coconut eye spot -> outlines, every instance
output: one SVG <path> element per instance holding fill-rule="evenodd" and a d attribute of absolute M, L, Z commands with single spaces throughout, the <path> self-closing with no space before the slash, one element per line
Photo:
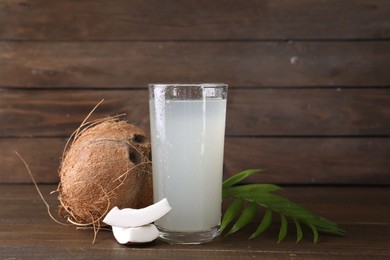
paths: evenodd
<path fill-rule="evenodd" d="M 133 140 L 135 141 L 133 142 L 140 143 L 144 143 L 146 140 L 145 136 L 137 134 L 135 134 Z"/>
<path fill-rule="evenodd" d="M 130 148 L 129 151 L 129 160 L 136 165 L 140 163 L 141 161 L 141 157 L 140 153 L 136 150 L 132 148 Z"/>

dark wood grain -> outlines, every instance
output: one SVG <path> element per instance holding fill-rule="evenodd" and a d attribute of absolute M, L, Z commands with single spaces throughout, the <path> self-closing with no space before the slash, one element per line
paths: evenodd
<path fill-rule="evenodd" d="M 227 174 L 232 174 L 248 168 L 264 168 L 265 172 L 249 180 L 249 182 L 259 182 L 293 184 L 303 183 L 308 184 L 330 184 L 361 185 L 390 184 L 390 138 L 290 138 L 234 138 L 226 140 L 225 159 L 224 163 Z"/>
<path fill-rule="evenodd" d="M 232 89 L 229 93 L 228 100 L 227 135 L 232 136 L 349 136 L 357 136 L 366 135 L 379 136 L 390 135 L 390 89 L 351 89 L 334 88 L 330 89 L 282 89 Z"/>
<path fill-rule="evenodd" d="M 15 139 L 0 139 L 0 162 L 1 167 L 0 176 L 0 183 L 33 183 L 26 168 L 23 163 L 15 153 L 15 151 L 19 153 L 29 166 L 36 181 L 42 183 L 58 183 L 59 179 L 58 174 L 58 169 L 60 165 L 62 155 L 67 139 L 53 138 L 48 139 L 36 138 L 17 138 Z"/>
<path fill-rule="evenodd" d="M 27 159 L 40 182 L 57 183 L 57 170 L 62 150 L 67 137 L 73 132 L 95 104 L 104 98 L 106 102 L 93 114 L 92 119 L 126 112 L 126 119 L 149 132 L 146 84 L 153 82 L 225 82 L 230 85 L 228 109 L 225 172 L 227 176 L 247 168 L 262 167 L 267 169 L 266 174 L 259 175 L 252 181 L 298 184 L 325 184 L 366 185 L 389 184 L 390 87 L 390 55 L 388 14 L 390 3 L 384 0 L 342 2 L 335 0 L 322 0 L 222 1 L 139 1 L 135 0 L 93 1 L 0 1 L 0 175 L 0 182 L 30 183 L 29 179 L 23 166 L 13 153 L 16 149 Z"/>
<path fill-rule="evenodd" d="M 148 94 L 145 86 L 143 91 L 69 91 L 65 90 L 59 91 L 46 90 L 42 91 L 8 91 L 2 94 L 2 101 L 0 104 L 0 118 L 1 126 L 0 131 L 3 136 L 11 136 L 15 137 L 20 136 L 68 136 L 77 129 L 86 117 L 99 102 L 104 99 L 103 104 L 99 106 L 91 116 L 89 120 L 122 114 L 126 112 L 126 116 L 120 117 L 123 119 L 127 118 L 129 122 L 137 125 L 146 131 L 149 131 L 148 99 Z"/>
<path fill-rule="evenodd" d="M 105 42 L 5 42 L 0 45 L 0 87 L 63 88 L 113 88 L 144 87 L 147 83 L 160 82 L 225 82 L 234 87 L 311 87 L 315 86 L 346 87 L 389 86 L 390 78 L 388 71 L 390 64 L 390 44 L 384 41 L 352 42 L 222 42 L 118 42 L 103 41 Z"/>
<path fill-rule="evenodd" d="M 95 245 L 91 244 L 93 234 L 91 230 L 76 230 L 72 226 L 65 227 L 54 223 L 47 215 L 46 209 L 32 185 L 0 185 L 0 248 L 0 253 L 3 258 L 18 258 L 41 259 L 45 258 L 78 259 L 92 258 L 107 259 L 127 259 L 131 258 L 146 259 L 250 259 L 256 257 L 266 259 L 289 259 L 293 258 L 308 259 L 343 259 L 347 258 L 362 259 L 372 258 L 377 259 L 385 259 L 390 257 L 390 249 L 388 248 L 390 227 L 390 207 L 388 203 L 390 194 L 387 188 L 336 188 L 332 187 L 314 188 L 302 187 L 286 188 L 283 195 L 307 207 L 314 212 L 339 223 L 348 232 L 346 237 L 339 237 L 320 234 L 320 242 L 316 244 L 311 243 L 312 236 L 306 229 L 302 243 L 295 244 L 295 229 L 291 225 L 286 240 L 281 243 L 277 244 L 278 224 L 272 225 L 270 229 L 256 239 L 248 240 L 247 238 L 257 226 L 251 224 L 248 228 L 228 237 L 222 237 L 210 243 L 201 245 L 171 245 L 160 241 L 156 241 L 150 244 L 138 246 L 124 246 L 117 244 L 110 231 L 99 231 Z M 43 193 L 53 208 L 58 204 L 55 195 L 49 196 L 49 192 L 55 189 L 55 186 L 41 186 Z M 379 213 L 374 216 L 373 212 Z"/>
<path fill-rule="evenodd" d="M 231 136 L 358 136 L 362 135 L 385 136 L 390 136 L 390 89 L 286 89 L 242 89 L 233 87 L 229 91 L 226 135 Z M 31 91 L 18 90 L 1 93 L 0 100 L 0 136 L 6 137 L 29 136 L 69 136 L 80 124 L 96 104 L 103 98 L 104 101 L 90 119 L 125 113 L 128 121 L 137 125 L 149 133 L 148 91 L 145 85 L 143 90 L 122 90 L 110 91 L 106 90 L 92 91 L 85 90 L 81 91 L 53 90 Z"/>
<path fill-rule="evenodd" d="M 381 39 L 390 37 L 389 26 L 387 22 L 390 5 L 387 0 L 374 0 L 370 1 L 358 0 L 346 3 L 335 0 L 320 1 L 298 0 L 293 1 L 283 0 L 262 1 L 254 0 L 241 1 L 237 0 L 217 1 L 199 0 L 181 1 L 167 0 L 139 1 L 135 0 L 95 1 L 52 1 L 48 0 L 28 1 L 13 1 L 0 1 L 1 14 L 0 19 L 0 39 L 17 40 L 206 40 L 247 39 L 253 40 L 274 39 L 282 40 L 295 39 Z"/>
<path fill-rule="evenodd" d="M 263 168 L 267 170 L 246 180 L 249 182 L 291 184 L 309 184 L 313 185 L 326 184 L 361 185 L 379 185 L 390 184 L 390 163 L 389 159 L 390 151 L 390 138 L 290 138 L 226 138 L 224 169 L 226 178 L 237 172 L 251 168 Z M 43 183 L 54 183 L 58 182 L 57 174 L 61 156 L 66 140 L 54 138 L 20 138 L 16 139 L 0 139 L 0 183 L 31 183 L 31 180 L 23 164 L 14 153 L 16 149 L 28 163 L 37 181 Z"/>

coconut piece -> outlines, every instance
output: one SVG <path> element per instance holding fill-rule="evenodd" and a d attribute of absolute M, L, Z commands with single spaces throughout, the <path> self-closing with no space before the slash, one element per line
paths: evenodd
<path fill-rule="evenodd" d="M 100 226 L 103 218 L 115 205 L 121 208 L 142 208 L 152 204 L 153 200 L 151 165 L 151 148 L 150 143 L 144 132 L 139 128 L 126 122 L 109 118 L 95 121 L 78 130 L 72 135 L 73 139 L 64 154 L 59 172 L 60 182 L 58 189 L 60 202 L 59 213 L 75 225 L 92 225 Z"/>
<path fill-rule="evenodd" d="M 166 214 L 171 210 L 168 200 L 165 198 L 158 202 L 147 207 L 140 209 L 136 209 L 128 208 L 120 209 L 117 207 L 112 208 L 110 212 L 106 216 L 103 220 L 103 222 L 114 227 L 120 227 L 125 228 L 142 226 L 153 222 L 159 219 Z"/>
<path fill-rule="evenodd" d="M 155 225 L 153 224 L 149 224 L 139 227 L 135 227 L 127 228 L 117 227 L 113 226 L 112 228 L 113 234 L 118 243 L 122 244 L 133 243 L 145 243 L 150 242 L 154 240 L 159 237 L 159 232 Z"/>

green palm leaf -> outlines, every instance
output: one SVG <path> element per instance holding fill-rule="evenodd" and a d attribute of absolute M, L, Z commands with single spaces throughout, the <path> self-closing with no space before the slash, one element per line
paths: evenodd
<path fill-rule="evenodd" d="M 261 192 L 265 193 L 270 192 L 277 191 L 282 189 L 281 187 L 273 184 L 245 184 L 247 185 L 236 186 L 229 188 L 223 189 L 222 194 L 223 197 L 230 196 L 234 197 L 236 195 L 240 196 L 244 194 L 246 195 L 244 196 L 255 196 Z"/>
<path fill-rule="evenodd" d="M 281 219 L 281 223 L 278 239 L 278 243 L 279 243 L 284 240 L 287 235 L 288 229 L 288 223 L 286 217 L 282 214 L 280 215 Z"/>
<path fill-rule="evenodd" d="M 318 241 L 318 232 L 317 228 L 313 225 L 314 224 L 308 223 L 308 225 L 312 230 L 314 238 L 314 243 L 317 243 Z"/>
<path fill-rule="evenodd" d="M 271 184 L 257 184 L 235 185 L 239 182 L 251 175 L 262 171 L 259 169 L 254 169 L 241 172 L 227 179 L 224 183 L 222 194 L 224 198 L 230 197 L 236 199 L 228 208 L 224 214 L 221 226 L 223 231 L 239 214 L 240 216 L 233 226 L 228 235 L 233 233 L 241 229 L 250 223 L 254 218 L 260 207 L 266 208 L 267 210 L 261 222 L 256 231 L 252 234 L 250 238 L 256 237 L 269 227 L 272 221 L 272 211 L 281 215 L 281 225 L 279 233 L 279 238 L 278 242 L 280 242 L 286 237 L 288 229 L 288 218 L 293 220 L 295 224 L 297 232 L 297 243 L 302 240 L 303 234 L 300 223 L 307 225 L 312 230 L 314 238 L 314 242 L 318 242 L 318 231 L 338 235 L 345 235 L 345 231 L 332 221 L 314 214 L 309 210 L 289 200 L 272 193 L 281 189 L 279 186 Z M 249 203 L 240 215 L 241 209 L 243 205 L 243 200 Z M 239 200 L 241 204 L 236 201 Z"/>
<path fill-rule="evenodd" d="M 236 232 L 247 225 L 248 224 L 253 220 L 257 213 L 259 208 L 258 208 L 257 204 L 253 203 L 250 203 L 241 214 L 240 216 L 233 226 L 230 230 L 228 234 L 231 234 Z"/>
<path fill-rule="evenodd" d="M 273 210 L 267 209 L 260 224 L 256 230 L 249 238 L 250 239 L 254 238 L 258 236 L 262 233 L 271 225 L 272 221 L 272 211 Z"/>
<path fill-rule="evenodd" d="M 225 180 L 223 183 L 223 189 L 230 187 L 244 179 L 255 173 L 258 173 L 264 170 L 260 169 L 249 169 L 238 173 Z"/>
<path fill-rule="evenodd" d="M 294 218 L 293 217 L 294 224 L 295 222 L 296 228 L 297 238 L 296 243 L 298 243 L 302 240 L 303 236 L 303 233 L 300 225 L 298 221 Z"/>
<path fill-rule="evenodd" d="M 243 200 L 239 199 L 235 199 L 229 206 L 225 212 L 222 219 L 220 229 L 222 233 L 226 227 L 232 222 L 239 213 L 241 209 L 243 204 Z"/>

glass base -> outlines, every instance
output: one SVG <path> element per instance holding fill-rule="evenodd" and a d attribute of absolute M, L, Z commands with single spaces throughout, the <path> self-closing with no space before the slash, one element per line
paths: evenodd
<path fill-rule="evenodd" d="M 168 230 L 162 228 L 157 226 L 157 227 L 160 232 L 159 239 L 168 242 L 172 244 L 200 244 L 210 242 L 215 238 L 220 235 L 220 228 L 221 227 L 217 226 L 208 230 L 206 230 L 198 232 L 180 232 Z"/>

